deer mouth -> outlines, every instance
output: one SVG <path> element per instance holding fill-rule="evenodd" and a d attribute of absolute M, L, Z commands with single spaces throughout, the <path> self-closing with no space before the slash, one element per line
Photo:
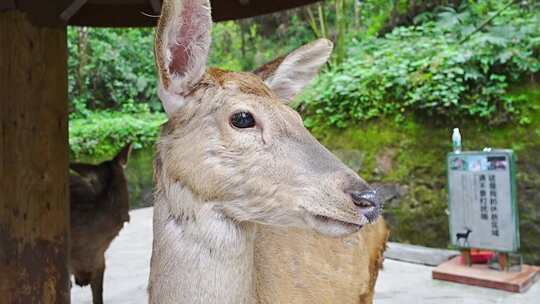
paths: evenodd
<path fill-rule="evenodd" d="M 342 226 L 352 230 L 360 230 L 364 225 L 362 224 L 344 221 L 329 217 L 324 215 L 316 214 L 312 214 L 310 213 L 309 215 L 312 219 L 314 223 L 316 226 L 325 225 Z"/>

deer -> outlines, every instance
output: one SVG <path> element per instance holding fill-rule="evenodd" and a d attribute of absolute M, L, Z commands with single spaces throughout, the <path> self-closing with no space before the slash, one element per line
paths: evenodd
<path fill-rule="evenodd" d="M 126 177 L 124 173 L 131 149 L 131 144 L 127 144 L 113 159 L 96 165 L 79 163 L 70 164 L 69 189 L 71 211 L 70 209 L 71 220 L 70 271 L 74 276 L 76 284 L 80 286 L 91 285 L 93 304 L 103 304 L 103 282 L 105 267 L 105 252 L 123 227 L 124 223 L 129 222 L 129 197 Z"/>
<path fill-rule="evenodd" d="M 288 105 L 311 81 L 330 57 L 333 46 L 329 40 L 320 39 L 307 44 L 267 64 L 253 72 L 235 72 L 206 67 L 211 41 L 211 9 L 209 0 L 165 0 L 156 31 L 155 56 L 158 74 L 158 94 L 168 118 L 161 131 L 154 161 L 154 181 L 153 240 L 148 290 L 150 304 L 182 303 L 187 304 L 217 303 L 225 304 L 286 303 L 372 303 L 373 290 L 389 231 L 380 216 L 382 205 L 381 196 L 316 140 L 303 125 L 302 117 Z"/>

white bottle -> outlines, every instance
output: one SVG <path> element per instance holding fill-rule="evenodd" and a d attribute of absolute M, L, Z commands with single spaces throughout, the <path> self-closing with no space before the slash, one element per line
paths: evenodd
<path fill-rule="evenodd" d="M 454 128 L 453 131 L 452 137 L 452 141 L 453 149 L 454 153 L 460 153 L 461 151 L 462 146 L 461 143 L 461 135 L 459 129 L 460 128 Z"/>

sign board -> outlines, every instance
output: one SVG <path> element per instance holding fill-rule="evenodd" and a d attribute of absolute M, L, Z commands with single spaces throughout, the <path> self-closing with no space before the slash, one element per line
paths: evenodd
<path fill-rule="evenodd" d="M 450 237 L 453 245 L 463 248 L 477 248 L 494 250 L 504 252 L 516 252 L 519 248 L 519 238 L 518 217 L 516 197 L 515 164 L 514 153 L 510 150 L 494 150 L 487 152 L 474 152 L 448 153 L 448 173 Z"/>

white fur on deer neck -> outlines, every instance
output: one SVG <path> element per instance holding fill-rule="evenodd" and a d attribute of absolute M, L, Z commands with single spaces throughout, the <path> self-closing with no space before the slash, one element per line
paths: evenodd
<path fill-rule="evenodd" d="M 150 286 L 150 303 L 155 304 L 183 303 L 190 304 L 222 303 L 227 304 L 247 304 L 256 303 L 254 279 L 254 245 L 255 229 L 254 224 L 244 223 L 237 223 L 223 216 L 215 207 L 218 203 L 206 202 L 202 205 L 189 189 L 177 182 L 172 184 L 166 193 L 158 193 L 155 201 L 154 218 L 154 232 L 153 255 L 151 263 Z"/>

